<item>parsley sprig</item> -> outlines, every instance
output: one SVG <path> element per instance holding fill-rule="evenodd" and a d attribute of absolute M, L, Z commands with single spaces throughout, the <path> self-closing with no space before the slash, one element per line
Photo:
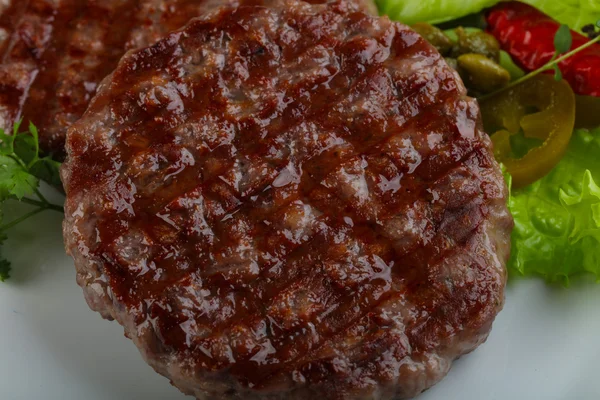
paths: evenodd
<path fill-rule="evenodd" d="M 60 185 L 59 168 L 61 164 L 50 157 L 40 157 L 38 130 L 31 122 L 27 131 L 20 132 L 21 122 L 14 124 L 12 135 L 6 135 L 4 130 L 0 129 L 0 282 L 4 281 L 10 277 L 11 264 L 2 255 L 2 246 L 7 238 L 7 231 L 26 220 L 36 215 L 48 210 L 63 212 L 63 207 L 52 203 L 40 192 L 39 187 L 42 180 L 54 186 Z M 3 207 L 7 201 L 18 201 L 34 206 L 33 210 L 15 219 L 5 222 L 4 218 Z"/>
<path fill-rule="evenodd" d="M 582 51 L 597 43 L 600 43 L 600 36 L 599 36 L 580 46 L 570 51 L 569 51 L 572 45 L 572 35 L 571 31 L 567 25 L 562 25 L 555 34 L 554 42 L 556 53 L 548 63 L 503 87 L 494 92 L 485 95 L 479 98 L 480 101 L 485 100 L 495 96 L 500 93 L 513 88 L 534 77 L 549 70 L 553 69 L 555 73 L 555 79 L 559 81 L 562 80 L 562 74 L 559 67 L 560 63 L 572 57 Z M 595 24 L 600 28 L 600 20 Z"/>

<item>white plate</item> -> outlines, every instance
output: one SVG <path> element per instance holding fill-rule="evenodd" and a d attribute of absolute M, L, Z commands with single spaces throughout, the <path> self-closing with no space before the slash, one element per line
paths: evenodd
<path fill-rule="evenodd" d="M 143 362 L 134 345 L 123 336 L 123 330 L 118 324 L 105 321 L 89 310 L 76 283 L 72 260 L 64 254 L 60 232 L 61 215 L 47 213 L 11 231 L 9 240 L 4 250 L 14 263 L 14 278 L 5 284 L 0 284 L 0 400 L 180 400 L 187 399 Z M 488 342 L 473 353 L 458 361 L 445 380 L 421 396 L 418 400 L 600 400 L 600 379 L 598 366 L 600 358 L 600 287 L 590 282 L 575 282 L 571 288 L 548 287 L 538 280 L 512 281 L 507 290 L 507 305 L 497 320 Z"/>

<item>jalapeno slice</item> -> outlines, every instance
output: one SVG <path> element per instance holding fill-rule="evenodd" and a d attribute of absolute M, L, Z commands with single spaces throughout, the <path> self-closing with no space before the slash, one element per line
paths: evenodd
<path fill-rule="evenodd" d="M 566 81 L 556 81 L 551 75 L 540 75 L 512 89 L 485 100 L 481 104 L 483 119 L 489 132 L 494 132 L 491 137 L 495 147 L 495 155 L 499 162 L 503 163 L 513 178 L 513 187 L 522 187 L 532 183 L 549 173 L 562 158 L 568 146 L 574 128 L 576 104 L 574 92 Z M 534 138 L 543 141 L 540 145 L 531 149 L 521 157 L 515 157 L 510 138 L 522 131 L 525 138 Z"/>

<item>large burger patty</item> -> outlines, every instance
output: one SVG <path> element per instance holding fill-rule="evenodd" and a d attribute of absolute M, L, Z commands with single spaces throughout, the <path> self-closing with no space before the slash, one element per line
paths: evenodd
<path fill-rule="evenodd" d="M 33 122 L 39 127 L 41 148 L 47 153 L 53 153 L 59 158 L 63 157 L 66 132 L 69 126 L 81 117 L 101 80 L 115 69 L 119 60 L 127 50 L 149 46 L 169 32 L 186 24 L 189 19 L 222 4 L 254 3 L 258 0 L 1 0 L 0 6 L 0 127 L 12 132 L 12 124 L 21 118 Z M 374 3 L 370 0 L 355 0 L 357 4 L 374 13 Z"/>
<path fill-rule="evenodd" d="M 503 304 L 511 218 L 505 206 L 506 188 L 488 138 L 482 130 L 477 102 L 466 96 L 462 82 L 431 46 L 406 26 L 357 12 L 341 1 L 317 6 L 291 0 L 274 7 L 247 6 L 223 9 L 200 18 L 148 48 L 128 53 L 101 86 L 84 116 L 69 129 L 63 178 L 67 194 L 65 230 L 66 247 L 75 260 L 78 280 L 92 309 L 118 321 L 151 365 L 184 392 L 205 399 L 388 399 L 413 397 L 443 378 L 456 358 L 482 344 Z"/>

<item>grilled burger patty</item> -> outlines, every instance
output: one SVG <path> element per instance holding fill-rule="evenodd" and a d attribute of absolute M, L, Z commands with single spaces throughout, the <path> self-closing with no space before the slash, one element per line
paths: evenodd
<path fill-rule="evenodd" d="M 501 172 L 493 157 L 490 140 L 482 130 L 478 103 L 467 96 L 461 80 L 430 45 L 406 26 L 362 13 L 343 1 L 315 5 L 289 0 L 270 6 L 226 7 L 196 19 L 152 46 L 128 53 L 101 86 L 84 116 L 69 129 L 63 179 L 67 195 L 64 231 L 67 250 L 75 260 L 78 281 L 91 308 L 121 323 L 148 363 L 184 392 L 200 399 L 306 399 L 318 396 L 328 399 L 393 399 L 413 397 L 442 379 L 454 360 L 485 341 L 497 313 L 502 309 L 512 220 L 505 206 L 507 193 Z"/>

